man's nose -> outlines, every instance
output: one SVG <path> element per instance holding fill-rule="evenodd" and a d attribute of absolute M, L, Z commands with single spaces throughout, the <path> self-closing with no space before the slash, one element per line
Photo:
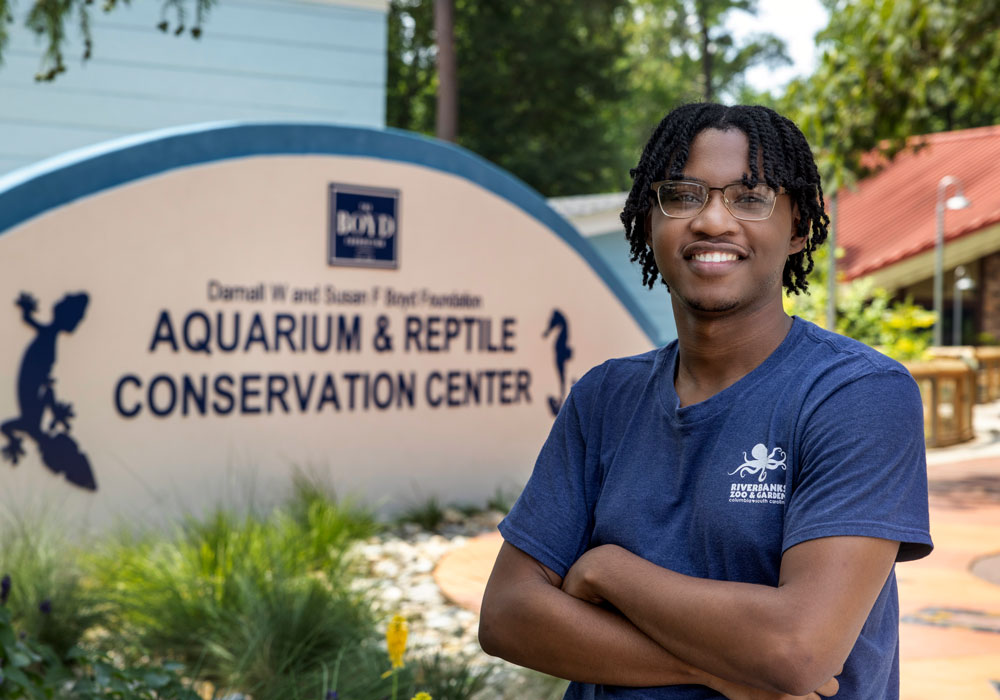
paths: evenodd
<path fill-rule="evenodd" d="M 734 232 L 739 223 L 726 206 L 722 191 L 713 190 L 709 192 L 708 200 L 699 214 L 692 219 L 691 225 L 697 231 L 709 235 L 717 236 Z"/>

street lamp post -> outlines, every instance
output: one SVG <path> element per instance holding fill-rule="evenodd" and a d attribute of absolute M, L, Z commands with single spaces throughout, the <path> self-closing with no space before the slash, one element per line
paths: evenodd
<path fill-rule="evenodd" d="M 963 196 L 961 182 L 957 177 L 948 175 L 942 178 L 939 183 L 937 197 L 937 220 L 934 283 L 934 309 L 936 316 L 934 328 L 934 346 L 941 346 L 943 342 L 942 323 L 943 315 L 943 261 L 944 239 L 944 217 L 946 209 L 955 210 L 969 207 L 971 202 Z M 945 196 L 947 189 L 950 185 L 954 185 L 956 189 L 956 194 L 946 200 Z"/>
<path fill-rule="evenodd" d="M 953 316 L 953 345 L 956 346 L 962 345 L 962 292 L 973 289 L 975 285 L 972 279 L 966 275 L 964 266 L 958 266 L 955 271 Z"/>
<path fill-rule="evenodd" d="M 838 193 L 835 191 L 830 199 L 830 223 L 828 229 L 828 241 L 827 245 L 829 258 L 828 265 L 828 292 L 826 313 L 827 329 L 836 331 L 837 289 L 836 266 L 836 235 L 837 231 Z"/>

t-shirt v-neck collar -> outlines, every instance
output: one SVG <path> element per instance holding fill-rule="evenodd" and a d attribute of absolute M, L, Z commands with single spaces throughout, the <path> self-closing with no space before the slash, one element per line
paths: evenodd
<path fill-rule="evenodd" d="M 664 347 L 661 353 L 659 370 L 656 377 L 657 389 L 665 414 L 671 422 L 680 425 L 688 425 L 712 418 L 730 406 L 736 397 L 771 374 L 790 353 L 805 330 L 805 323 L 793 315 L 791 327 L 782 342 L 762 363 L 728 387 L 701 402 L 681 407 L 674 383 L 678 358 L 678 344 L 676 340 Z"/>

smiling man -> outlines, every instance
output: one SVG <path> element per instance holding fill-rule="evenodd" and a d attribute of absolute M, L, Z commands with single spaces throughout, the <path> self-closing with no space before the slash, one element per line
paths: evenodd
<path fill-rule="evenodd" d="M 676 109 L 661 122 L 642 153 L 622 218 L 628 240 L 650 288 L 659 279 L 668 287 L 679 339 L 645 355 L 608 361 L 577 381 L 554 424 L 525 490 L 500 528 L 505 540 L 484 595 L 479 637 L 486 652 L 572 681 L 566 698 L 657 698 L 767 700 L 792 697 L 891 700 L 898 698 L 898 606 L 894 564 L 930 553 L 922 410 L 918 387 L 903 367 L 868 347 L 783 313 L 781 291 L 805 292 L 814 250 L 827 238 L 827 222 L 818 172 L 805 139 L 792 122 L 764 107 L 693 104 Z"/>

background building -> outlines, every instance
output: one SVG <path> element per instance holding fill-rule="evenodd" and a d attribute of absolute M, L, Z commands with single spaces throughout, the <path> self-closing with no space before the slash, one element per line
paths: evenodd
<path fill-rule="evenodd" d="M 119 6 L 108 16 L 92 5 L 93 57 L 82 63 L 83 41 L 71 24 L 65 53 L 67 70 L 52 83 L 35 83 L 45 45 L 20 23 L 13 25 L 0 76 L 0 174 L 76 148 L 160 128 L 220 120 L 304 122 L 320 122 L 377 127 L 385 124 L 386 22 L 388 0 L 229 0 L 218 4 L 204 24 L 204 36 L 196 41 L 189 32 L 193 18 L 187 17 L 187 31 L 175 37 L 178 21 L 171 11 L 164 15 L 159 2 L 141 2 Z M 170 31 L 158 32 L 156 26 L 166 19 Z"/>
<path fill-rule="evenodd" d="M 900 298 L 910 297 L 925 308 L 933 308 L 933 286 L 938 205 L 960 193 L 969 201 L 966 208 L 944 211 L 944 290 L 943 343 L 951 345 L 957 277 L 966 277 L 965 292 L 959 290 L 963 344 L 973 344 L 987 340 L 982 333 L 1000 340 L 1000 137 L 1000 127 L 994 126 L 932 134 L 914 139 L 923 146 L 900 153 L 879 173 L 840 193 L 836 243 L 846 251 L 838 266 L 846 281 L 868 276 Z M 955 180 L 942 190 L 942 179 L 949 176 Z"/>

